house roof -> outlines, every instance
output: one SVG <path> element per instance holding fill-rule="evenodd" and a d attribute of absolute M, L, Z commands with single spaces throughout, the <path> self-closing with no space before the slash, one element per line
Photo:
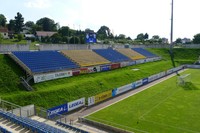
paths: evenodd
<path fill-rule="evenodd" d="M 44 37 L 49 36 L 50 37 L 56 33 L 58 32 L 43 31 L 36 31 L 36 36 L 43 36 Z"/>
<path fill-rule="evenodd" d="M 8 29 L 3 27 L 0 27 L 0 32 L 7 33 L 8 33 Z"/>

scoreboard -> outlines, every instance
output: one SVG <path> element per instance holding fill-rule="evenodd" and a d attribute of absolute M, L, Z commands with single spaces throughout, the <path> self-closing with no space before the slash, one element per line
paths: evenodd
<path fill-rule="evenodd" d="M 96 43 L 97 41 L 96 37 L 96 33 L 86 33 L 86 38 L 85 36 L 86 43 Z"/>

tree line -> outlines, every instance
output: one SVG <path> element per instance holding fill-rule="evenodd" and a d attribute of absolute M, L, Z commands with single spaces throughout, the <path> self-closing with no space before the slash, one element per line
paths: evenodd
<path fill-rule="evenodd" d="M 85 42 L 85 36 L 86 32 L 93 32 L 93 31 L 89 29 L 85 29 L 85 31 L 70 29 L 70 27 L 68 26 L 64 26 L 60 27 L 59 23 L 56 23 L 54 20 L 47 17 L 44 17 L 40 19 L 35 22 L 31 21 L 24 22 L 24 18 L 21 13 L 17 12 L 16 16 L 14 16 L 14 19 L 10 19 L 7 23 L 7 21 L 6 17 L 2 14 L 0 14 L 0 27 L 4 27 L 8 28 L 8 30 L 13 32 L 18 35 L 19 40 L 23 38 L 19 36 L 21 35 L 20 34 L 23 30 L 24 25 L 25 26 L 29 28 L 28 34 L 35 34 L 37 30 L 38 31 L 52 31 L 57 32 L 57 33 L 50 37 L 42 37 L 40 41 L 46 43 L 50 43 L 48 42 L 55 43 L 68 43 L 72 44 L 75 43 L 79 43 L 84 44 Z M 148 33 L 139 33 L 135 39 L 133 39 L 130 37 L 125 36 L 124 34 L 114 35 L 111 31 L 109 27 L 104 25 L 104 26 L 99 27 L 101 28 L 96 32 L 97 36 L 97 39 L 102 43 L 119 43 L 126 44 L 124 43 L 135 44 L 161 44 L 161 43 L 165 44 L 169 42 L 164 38 L 159 37 L 159 35 L 155 35 L 150 38 L 149 37 Z M 200 34 L 196 34 L 193 39 L 193 43 L 195 43 L 200 44 Z M 181 38 L 179 38 L 173 43 L 181 43 Z"/>

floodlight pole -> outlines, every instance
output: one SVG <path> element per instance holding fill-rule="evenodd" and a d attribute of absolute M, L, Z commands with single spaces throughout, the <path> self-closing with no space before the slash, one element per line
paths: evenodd
<path fill-rule="evenodd" d="M 170 42 L 170 52 L 172 52 L 173 44 L 173 10 L 174 6 L 173 8 L 174 4 L 174 0 L 172 0 L 171 7 L 171 29 Z"/>

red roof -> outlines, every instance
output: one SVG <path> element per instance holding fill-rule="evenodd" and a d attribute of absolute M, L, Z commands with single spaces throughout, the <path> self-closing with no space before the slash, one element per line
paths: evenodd
<path fill-rule="evenodd" d="M 58 32 L 43 31 L 36 31 L 36 35 L 39 36 L 43 36 L 44 37 L 49 36 L 50 37 L 56 33 Z"/>
<path fill-rule="evenodd" d="M 0 32 L 7 33 L 8 33 L 8 29 L 3 27 L 0 27 Z"/>

